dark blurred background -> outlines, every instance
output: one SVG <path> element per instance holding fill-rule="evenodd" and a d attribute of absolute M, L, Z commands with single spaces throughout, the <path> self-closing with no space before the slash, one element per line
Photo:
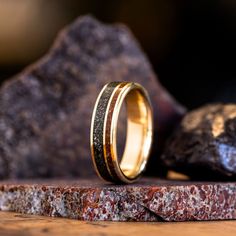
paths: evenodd
<path fill-rule="evenodd" d="M 101 0 L 97 1 L 87 0 L 0 0 L 0 81 L 2 82 L 20 71 L 27 65 L 41 57 L 49 48 L 59 30 L 82 14 L 92 14 L 102 21 L 111 23 L 116 22 L 122 22 L 130 28 L 147 54 L 161 82 L 179 101 L 190 109 L 194 108 L 208 102 L 236 102 L 236 74 L 235 70 L 236 46 L 236 0 L 148 0 L 144 1 L 132 0 L 111 1 Z"/>

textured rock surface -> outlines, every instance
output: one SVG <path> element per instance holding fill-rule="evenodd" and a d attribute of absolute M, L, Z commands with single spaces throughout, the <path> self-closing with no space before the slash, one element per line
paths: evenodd
<path fill-rule="evenodd" d="M 219 104 L 214 104 L 212 105 L 208 105 L 193 111 L 187 114 L 167 144 L 166 150 L 162 158 L 166 165 L 171 168 L 186 173 L 194 178 L 201 179 L 214 179 L 218 178 L 225 179 L 229 178 L 236 179 L 236 105 L 232 104 L 225 105 Z"/>
<path fill-rule="evenodd" d="M 157 81 L 148 61 L 134 38 L 126 27 L 119 25 L 112 26 L 104 25 L 91 17 L 87 16 L 80 18 L 63 31 L 48 54 L 37 63 L 31 66 L 1 87 L 0 94 L 0 178 L 7 178 L 67 176 L 88 176 L 94 173 L 90 158 L 89 140 L 91 115 L 97 95 L 105 83 L 112 81 L 132 81 L 140 83 L 148 90 L 153 104 L 156 128 L 159 135 L 159 147 L 173 126 L 183 114 L 183 108 L 177 104 Z M 157 160 L 156 150 L 154 150 L 153 160 L 155 164 Z M 156 174 L 158 165 L 154 169 Z M 157 147 L 155 138 L 154 146 Z"/>
<path fill-rule="evenodd" d="M 90 220 L 94 221 L 99 220 L 126 221 L 172 221 L 205 220 L 236 219 L 236 183 L 204 183 L 163 181 L 155 179 L 145 179 L 134 185 L 105 185 L 90 179 L 91 180 L 67 181 L 43 182 L 36 184 L 21 182 L 15 183 L 7 182 L 0 182 L 0 209 L 4 211 L 13 211 L 30 214 L 65 217 L 83 220 Z"/>

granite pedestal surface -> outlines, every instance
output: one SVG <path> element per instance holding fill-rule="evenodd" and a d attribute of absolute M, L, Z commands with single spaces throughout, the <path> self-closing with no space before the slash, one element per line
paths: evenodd
<path fill-rule="evenodd" d="M 9 181 L 0 182 L 0 210 L 5 211 L 11 211 L 29 214 L 70 218 L 81 220 L 96 221 L 102 220 L 107 221 L 176 221 L 236 219 L 236 183 L 222 182 L 196 182 L 184 181 L 162 180 L 151 178 L 145 178 L 132 185 L 119 185 L 107 184 L 96 179 L 78 180 L 52 180 L 18 181 L 15 182 Z"/>

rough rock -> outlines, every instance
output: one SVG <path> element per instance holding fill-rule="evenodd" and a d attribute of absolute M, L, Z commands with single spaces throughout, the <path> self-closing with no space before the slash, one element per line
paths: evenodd
<path fill-rule="evenodd" d="M 201 220 L 215 220 L 236 219 L 236 208 L 235 204 L 236 198 L 236 183 L 213 183 L 163 181 L 159 179 L 143 179 L 140 183 L 129 185 L 105 185 L 92 179 L 87 180 L 61 181 L 50 181 L 31 183 L 22 181 L 17 183 L 8 182 L 0 183 L 0 210 L 7 211 L 12 211 L 29 214 L 64 217 L 82 220 L 96 221 L 100 220 L 113 221 L 178 221 Z"/>
<path fill-rule="evenodd" d="M 170 168 L 187 174 L 196 179 L 235 179 L 236 177 L 236 104 L 210 104 L 188 113 L 183 119 L 181 123 L 167 143 L 162 159 L 166 166 Z"/>
<path fill-rule="evenodd" d="M 104 84 L 111 81 L 133 81 L 141 84 L 149 91 L 154 109 L 155 130 L 161 138 L 158 145 L 155 139 L 154 146 L 160 151 L 162 141 L 183 114 L 184 109 L 174 101 L 157 80 L 147 59 L 129 30 L 124 25 L 104 25 L 88 15 L 78 19 L 61 32 L 54 45 L 47 55 L 18 75 L 6 82 L 0 90 L 0 178 L 52 177 L 57 176 L 89 176 L 94 174 L 91 162 L 89 142 L 91 116 L 96 98 Z M 153 154 L 153 161 L 156 162 L 157 156 Z"/>

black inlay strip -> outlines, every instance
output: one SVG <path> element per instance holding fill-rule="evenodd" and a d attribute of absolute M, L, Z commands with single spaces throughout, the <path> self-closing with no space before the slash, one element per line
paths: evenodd
<path fill-rule="evenodd" d="M 101 96 L 98 103 L 97 108 L 94 119 L 93 132 L 93 149 L 94 157 L 97 168 L 98 171 L 102 178 L 103 178 L 108 181 L 114 181 L 111 176 L 106 166 L 103 148 L 103 133 L 105 116 L 109 100 L 114 90 L 120 83 L 118 82 L 112 82 L 108 84 L 108 85 Z"/>

